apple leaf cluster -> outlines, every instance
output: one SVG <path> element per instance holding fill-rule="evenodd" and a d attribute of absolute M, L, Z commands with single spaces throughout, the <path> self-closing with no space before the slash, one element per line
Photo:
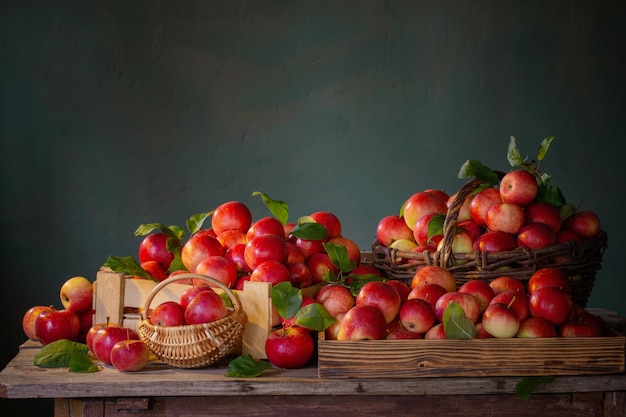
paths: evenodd
<path fill-rule="evenodd" d="M 292 286 L 291 282 L 281 282 L 273 286 L 271 296 L 273 305 L 279 315 L 284 319 L 289 319 L 295 316 L 295 324 L 306 327 L 315 331 L 323 331 L 336 321 L 321 304 L 317 303 L 310 304 L 303 307 L 302 305 L 303 301 L 302 290 Z"/>
<path fill-rule="evenodd" d="M 371 281 L 383 281 L 386 279 L 376 274 L 353 274 L 349 273 L 355 268 L 355 263 L 350 260 L 346 248 L 342 245 L 331 243 L 324 243 L 324 247 L 332 263 L 339 269 L 339 273 L 329 270 L 322 279 L 326 282 L 347 286 L 351 290 L 352 294 L 356 296 L 362 287 L 362 286 Z"/>
<path fill-rule="evenodd" d="M 69 339 L 62 339 L 45 345 L 34 357 L 34 365 L 47 368 L 53 368 L 68 367 L 70 372 L 76 372 L 83 373 L 96 372 L 100 370 L 98 366 L 94 364 L 88 353 L 88 348 L 86 344 L 68 340 Z"/>
<path fill-rule="evenodd" d="M 257 377 L 266 372 L 274 370 L 274 369 L 267 360 L 256 360 L 249 354 L 244 354 L 234 359 L 229 362 L 225 376 L 229 377 L 250 378 Z"/>

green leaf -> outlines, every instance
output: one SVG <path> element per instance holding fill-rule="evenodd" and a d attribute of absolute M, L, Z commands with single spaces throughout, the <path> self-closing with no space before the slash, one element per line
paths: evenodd
<path fill-rule="evenodd" d="M 335 266 L 339 268 L 342 273 L 346 273 L 351 271 L 356 267 L 356 263 L 350 260 L 348 256 L 347 249 L 343 245 L 325 242 L 323 246 L 330 259 Z"/>
<path fill-rule="evenodd" d="M 461 167 L 457 176 L 457 177 L 461 179 L 466 178 L 471 178 L 475 177 L 487 184 L 494 185 L 498 183 L 499 179 L 498 175 L 494 171 L 489 168 L 485 166 L 480 162 L 476 160 L 467 160 Z"/>
<path fill-rule="evenodd" d="M 234 359 L 229 362 L 225 376 L 231 377 L 248 378 L 256 377 L 269 370 L 273 369 L 267 360 L 256 360 L 249 354 L 244 354 Z"/>
<path fill-rule="evenodd" d="M 213 214 L 215 210 L 211 210 L 213 211 L 202 213 L 198 213 L 193 215 L 188 218 L 186 222 L 186 226 L 192 235 L 196 233 L 201 230 L 205 220 Z"/>
<path fill-rule="evenodd" d="M 507 157 L 509 164 L 513 167 L 518 167 L 524 165 L 525 159 L 521 157 L 521 155 L 516 143 L 516 139 L 511 135 L 507 153 Z"/>
<path fill-rule="evenodd" d="M 442 214 L 437 214 L 430 219 L 428 223 L 428 240 L 435 236 L 443 235 L 443 227 L 446 215 Z"/>
<path fill-rule="evenodd" d="M 291 233 L 292 235 L 302 239 L 309 240 L 326 240 L 328 237 L 328 233 L 326 228 L 322 225 L 318 223 L 314 222 L 300 222 L 296 224 Z"/>
<path fill-rule="evenodd" d="M 537 198 L 536 196 L 537 201 L 548 203 L 557 207 L 563 206 L 566 202 L 564 197 L 560 189 L 554 184 L 552 180 L 548 178 L 548 179 L 538 185 Z"/>
<path fill-rule="evenodd" d="M 551 143 L 556 137 L 557 136 L 548 136 L 542 140 L 537 153 L 537 161 L 540 161 L 544 159 L 547 153 Z"/>
<path fill-rule="evenodd" d="M 88 349 L 87 345 L 82 343 L 71 341 L 67 339 L 62 339 L 45 345 L 35 356 L 33 365 L 48 368 L 69 367 L 71 372 L 93 372 L 98 371 L 98 368 L 88 356 Z"/>
<path fill-rule="evenodd" d="M 176 250 L 174 253 L 174 257 L 169 267 L 169 272 L 178 271 L 180 270 L 185 271 L 186 269 L 182 261 L 181 252 L 180 250 Z"/>
<path fill-rule="evenodd" d="M 336 321 L 320 303 L 311 303 L 299 309 L 295 316 L 296 318 L 295 322 L 297 325 L 311 329 L 315 331 L 323 331 Z"/>
<path fill-rule="evenodd" d="M 477 334 L 474 323 L 470 319 L 465 316 L 465 313 L 461 305 L 455 302 L 451 302 L 445 309 L 442 319 L 446 336 L 449 339 L 469 339 L 476 338 Z"/>
<path fill-rule="evenodd" d="M 526 400 L 530 397 L 530 394 L 536 390 L 540 385 L 550 383 L 554 381 L 554 376 L 535 376 L 531 377 L 527 377 L 523 378 L 516 384 L 515 388 L 515 392 L 517 396 L 521 399 Z"/>
<path fill-rule="evenodd" d="M 95 364 L 93 362 L 86 351 L 85 353 L 75 353 L 70 357 L 69 364 L 69 371 L 77 373 L 88 373 L 95 372 L 99 371 L 99 367 Z"/>
<path fill-rule="evenodd" d="M 181 239 L 184 235 L 184 231 L 182 237 L 180 234 L 182 230 L 177 226 L 166 226 L 160 223 L 150 223 L 146 224 L 142 224 L 135 230 L 134 235 L 137 236 L 145 236 L 151 233 L 156 230 L 158 230 L 162 233 L 174 238 Z"/>
<path fill-rule="evenodd" d="M 360 290 L 367 282 L 376 281 L 384 281 L 387 279 L 375 274 L 351 274 L 345 277 L 345 281 L 351 292 L 355 296 L 357 296 Z"/>
<path fill-rule="evenodd" d="M 103 265 L 110 268 L 114 271 L 123 273 L 127 275 L 134 276 L 138 276 L 145 279 L 151 280 L 155 280 L 147 271 L 143 269 L 137 260 L 130 256 L 126 257 L 109 256 L 107 260 Z"/>
<path fill-rule="evenodd" d="M 563 220 L 575 213 L 576 209 L 574 205 L 566 203 L 560 206 L 559 209 L 560 216 Z"/>
<path fill-rule="evenodd" d="M 302 306 L 302 291 L 292 286 L 291 282 L 281 282 L 273 286 L 271 295 L 272 301 L 274 307 L 282 318 L 287 319 L 292 318 Z"/>
<path fill-rule="evenodd" d="M 288 205 L 283 201 L 271 199 L 267 194 L 258 191 L 252 192 L 252 196 L 260 195 L 264 203 L 274 217 L 280 221 L 283 226 L 287 223 L 288 219 Z"/>
<path fill-rule="evenodd" d="M 222 299 L 228 308 L 232 308 L 234 307 L 233 303 L 231 299 L 226 292 L 220 292 L 219 294 Z"/>

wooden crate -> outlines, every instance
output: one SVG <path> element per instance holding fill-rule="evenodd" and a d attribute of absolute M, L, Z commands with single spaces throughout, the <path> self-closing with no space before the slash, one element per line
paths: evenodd
<path fill-rule="evenodd" d="M 140 319 L 139 310 L 143 307 L 148 296 L 157 283 L 153 281 L 126 277 L 121 273 L 114 272 L 107 268 L 102 268 L 97 273 L 94 285 L 94 324 L 109 321 L 125 327 L 137 329 Z M 246 282 L 243 291 L 235 291 L 241 302 L 242 306 L 248 317 L 248 321 L 245 327 L 242 339 L 241 353 L 249 353 L 256 359 L 265 359 L 265 341 L 273 326 L 279 323 L 279 318 L 272 306 L 271 299 L 271 283 Z M 190 286 L 186 284 L 172 283 L 157 293 L 151 304 L 152 308 L 164 301 L 171 300 L 178 301 L 183 291 Z"/>
<path fill-rule="evenodd" d="M 385 378 L 523 376 L 558 375 L 585 375 L 619 373 L 624 373 L 626 337 L 607 328 L 608 336 L 602 337 L 503 339 L 441 340 L 387 340 L 345 341 L 325 340 L 323 332 L 319 333 L 318 350 L 318 377 L 323 378 Z"/>

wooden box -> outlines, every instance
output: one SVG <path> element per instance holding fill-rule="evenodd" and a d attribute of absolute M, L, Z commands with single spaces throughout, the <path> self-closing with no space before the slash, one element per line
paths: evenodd
<path fill-rule="evenodd" d="M 388 378 L 522 376 L 559 375 L 584 375 L 618 373 L 624 373 L 626 337 L 607 329 L 609 335 L 604 337 L 548 338 L 521 339 L 423 340 L 387 340 L 345 341 L 325 340 L 323 331 L 319 334 L 318 347 L 318 377 L 323 378 Z"/>
<path fill-rule="evenodd" d="M 121 273 L 114 272 L 107 268 L 102 268 L 98 271 L 94 285 L 94 323 L 112 322 L 122 326 L 137 329 L 140 319 L 139 311 L 143 307 L 148 296 L 157 283 L 153 281 L 126 277 Z M 248 321 L 243 332 L 241 353 L 249 353 L 256 359 L 266 359 L 265 344 L 267 336 L 279 319 L 272 306 L 271 299 L 271 283 L 246 282 L 243 291 L 235 291 L 241 302 L 242 306 L 248 317 Z M 152 308 L 165 300 L 178 301 L 183 291 L 190 286 L 186 284 L 171 283 L 157 293 L 151 304 Z"/>

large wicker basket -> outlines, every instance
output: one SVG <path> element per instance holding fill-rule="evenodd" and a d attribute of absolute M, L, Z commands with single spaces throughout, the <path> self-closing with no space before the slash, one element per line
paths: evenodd
<path fill-rule="evenodd" d="M 596 271 L 600 269 L 604 252 L 607 247 L 607 234 L 603 231 L 594 238 L 577 241 L 571 241 L 539 249 L 518 248 L 507 252 L 477 252 L 466 254 L 452 254 L 452 243 L 456 230 L 458 213 L 466 197 L 482 183 L 479 179 L 473 179 L 466 183 L 458 192 L 447 212 L 443 228 L 443 241 L 440 250 L 419 253 L 403 251 L 386 247 L 377 240 L 372 243 L 373 261 L 375 266 L 390 278 L 402 280 L 409 284 L 418 268 L 425 265 L 438 265 L 446 268 L 456 277 L 457 287 L 470 280 L 477 279 L 489 281 L 501 275 L 512 276 L 526 282 L 537 268 L 553 267 L 564 271 L 568 274 L 572 288 L 572 298 L 576 304 L 585 307 L 595 282 Z"/>
<path fill-rule="evenodd" d="M 171 277 L 159 283 L 152 291 L 146 300 L 141 316 L 138 331 L 141 339 L 159 359 L 165 363 L 178 368 L 199 368 L 208 366 L 217 362 L 233 352 L 235 348 L 241 346 L 243 330 L 248 318 L 238 298 L 229 288 L 219 281 L 205 275 L 190 273 L 186 273 Z M 230 309 L 230 314 L 224 318 L 208 323 L 177 326 L 156 326 L 150 323 L 149 318 L 150 304 L 157 293 L 164 287 L 173 282 L 192 278 L 204 280 L 212 286 L 217 287 L 224 291 L 232 301 L 234 307 Z"/>

